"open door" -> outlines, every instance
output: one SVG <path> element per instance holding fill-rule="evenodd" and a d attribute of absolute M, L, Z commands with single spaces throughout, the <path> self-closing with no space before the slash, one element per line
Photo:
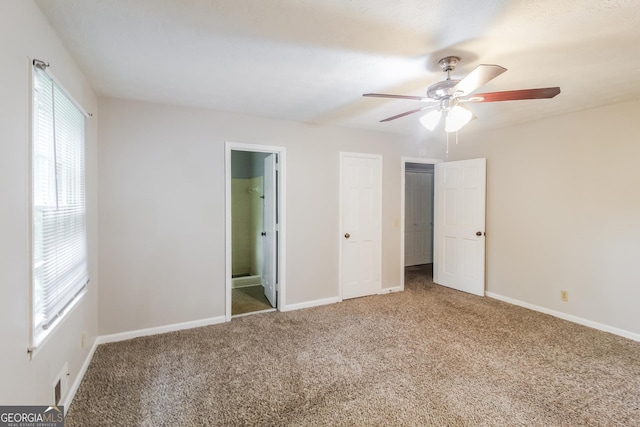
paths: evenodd
<path fill-rule="evenodd" d="M 485 212 L 486 178 L 486 158 L 469 160 L 440 163 L 435 166 L 435 209 L 434 248 L 435 252 L 434 267 L 434 282 L 449 287 L 484 297 L 485 283 Z"/>
<path fill-rule="evenodd" d="M 263 195 L 264 199 L 262 243 L 263 253 L 262 273 L 261 277 L 265 295 L 272 307 L 276 307 L 277 302 L 276 293 L 276 286 L 277 280 L 276 267 L 277 259 L 276 255 L 277 235 L 277 227 L 276 196 L 275 192 L 276 184 L 276 154 L 270 154 L 264 160 L 264 170 Z"/>

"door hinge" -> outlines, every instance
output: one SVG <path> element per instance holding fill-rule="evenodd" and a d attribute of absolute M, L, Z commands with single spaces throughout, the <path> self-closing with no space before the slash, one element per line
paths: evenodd
<path fill-rule="evenodd" d="M 276 282 L 275 287 L 276 292 L 279 292 L 280 291 L 280 287 L 278 282 L 277 284 Z"/>

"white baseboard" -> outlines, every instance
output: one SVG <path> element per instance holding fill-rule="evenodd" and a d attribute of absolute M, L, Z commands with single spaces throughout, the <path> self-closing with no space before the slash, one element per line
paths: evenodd
<path fill-rule="evenodd" d="M 245 283 L 243 284 L 238 284 L 240 285 L 234 284 L 232 284 L 232 289 L 240 289 L 248 287 L 262 286 L 262 284 L 260 283 Z"/>
<path fill-rule="evenodd" d="M 378 294 L 386 294 L 394 292 L 400 292 L 404 290 L 403 286 L 394 286 L 396 287 L 391 287 L 383 288 L 380 290 Z"/>
<path fill-rule="evenodd" d="M 576 316 L 539 306 L 504 296 L 490 292 L 485 292 L 485 296 L 495 299 L 543 313 L 572 322 L 627 338 L 636 341 L 640 341 L 640 334 L 606 325 Z"/>
<path fill-rule="evenodd" d="M 278 310 L 275 308 L 269 308 L 267 309 L 255 311 L 239 314 L 232 315 L 232 319 L 236 318 L 249 316 L 257 314 L 273 312 L 275 312 Z"/>
<path fill-rule="evenodd" d="M 223 323 L 226 321 L 225 315 L 216 317 L 181 323 L 131 331 L 107 335 L 99 336 L 96 340 L 97 344 L 101 344 L 122 341 L 135 338 L 171 332 L 205 326 Z"/>
<path fill-rule="evenodd" d="M 78 389 L 85 375 L 98 345 L 97 338 L 96 338 L 83 364 L 67 394 L 63 403 L 66 413 L 68 411 Z"/>
<path fill-rule="evenodd" d="M 232 278 L 232 287 L 233 289 L 246 287 L 253 286 L 261 285 L 261 275 L 254 275 L 252 276 L 248 276 Z"/>
<path fill-rule="evenodd" d="M 284 312 L 313 307 L 331 304 L 335 303 L 342 302 L 342 298 L 338 297 L 333 297 L 324 299 L 316 300 L 300 303 L 287 305 L 282 309 L 280 311 Z M 394 292 L 399 292 L 404 290 L 402 286 L 397 286 L 393 287 L 382 288 L 378 293 L 378 295 L 391 293 Z"/>
<path fill-rule="evenodd" d="M 342 299 L 338 297 L 328 298 L 324 299 L 316 300 L 300 303 L 287 305 L 279 310 L 283 312 L 291 311 L 319 306 L 336 303 L 342 301 Z"/>

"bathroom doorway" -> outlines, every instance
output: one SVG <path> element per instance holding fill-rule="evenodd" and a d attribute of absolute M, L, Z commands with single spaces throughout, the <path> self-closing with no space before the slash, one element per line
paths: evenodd
<path fill-rule="evenodd" d="M 283 149 L 275 150 L 270 147 L 241 144 L 227 143 L 227 306 L 227 318 L 260 312 L 273 311 L 282 307 L 282 284 L 281 265 L 284 261 L 281 257 L 283 225 L 282 221 Z"/>

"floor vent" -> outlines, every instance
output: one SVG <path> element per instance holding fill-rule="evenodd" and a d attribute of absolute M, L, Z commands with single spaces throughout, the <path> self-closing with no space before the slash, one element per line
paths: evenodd
<path fill-rule="evenodd" d="M 61 370 L 55 379 L 52 385 L 53 387 L 53 401 L 54 405 L 60 405 L 65 397 L 67 393 L 68 389 L 68 377 L 69 379 L 68 363 L 65 363 Z"/>

